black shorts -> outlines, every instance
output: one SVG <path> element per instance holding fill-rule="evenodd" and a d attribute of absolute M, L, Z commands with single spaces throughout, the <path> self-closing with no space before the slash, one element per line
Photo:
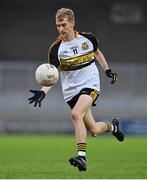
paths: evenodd
<path fill-rule="evenodd" d="M 70 106 L 71 109 L 73 109 L 73 108 L 77 102 L 80 96 L 80 95 L 85 94 L 89 95 L 90 96 L 91 96 L 93 101 L 92 106 L 96 106 L 95 102 L 97 99 L 99 95 L 99 91 L 98 91 L 95 89 L 87 88 L 83 88 L 81 91 L 70 100 L 66 103 Z"/>

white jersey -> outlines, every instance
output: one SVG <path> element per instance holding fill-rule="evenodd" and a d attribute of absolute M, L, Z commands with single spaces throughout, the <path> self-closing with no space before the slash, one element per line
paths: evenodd
<path fill-rule="evenodd" d="M 96 39 L 92 34 L 88 33 L 80 33 L 76 32 L 76 37 L 72 40 L 67 42 L 63 42 L 59 37 L 52 45 L 49 51 L 49 63 L 53 64 L 60 69 L 60 73 L 62 88 L 64 98 L 66 102 L 70 100 L 76 95 L 84 88 L 88 88 L 95 89 L 99 91 L 100 91 L 100 86 L 99 73 L 94 61 L 94 52 L 96 51 L 98 47 L 98 43 Z"/>

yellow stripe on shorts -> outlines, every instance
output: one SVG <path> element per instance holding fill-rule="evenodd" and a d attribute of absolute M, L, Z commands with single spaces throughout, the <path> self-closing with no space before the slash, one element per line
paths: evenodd
<path fill-rule="evenodd" d="M 91 96 L 93 101 L 95 101 L 95 100 L 99 94 L 99 91 L 98 91 L 94 89 L 90 94 L 90 96 Z"/>

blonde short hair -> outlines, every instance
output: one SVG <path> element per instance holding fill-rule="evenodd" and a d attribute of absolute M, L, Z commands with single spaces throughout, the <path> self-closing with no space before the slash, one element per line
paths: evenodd
<path fill-rule="evenodd" d="M 62 9 L 58 9 L 56 14 L 56 18 L 62 21 L 64 17 L 65 18 L 68 18 L 69 21 L 73 21 L 74 23 L 75 19 L 75 18 L 73 10 L 72 10 L 68 8 L 60 8 Z"/>

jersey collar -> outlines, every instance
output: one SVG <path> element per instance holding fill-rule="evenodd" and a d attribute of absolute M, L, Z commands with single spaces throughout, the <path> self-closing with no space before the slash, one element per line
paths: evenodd
<path fill-rule="evenodd" d="M 74 31 L 75 33 L 75 38 L 73 39 L 78 38 L 79 32 L 78 31 Z M 60 35 L 59 37 L 62 41 L 63 42 L 67 42 L 65 41 L 64 41 L 62 37 Z"/>

